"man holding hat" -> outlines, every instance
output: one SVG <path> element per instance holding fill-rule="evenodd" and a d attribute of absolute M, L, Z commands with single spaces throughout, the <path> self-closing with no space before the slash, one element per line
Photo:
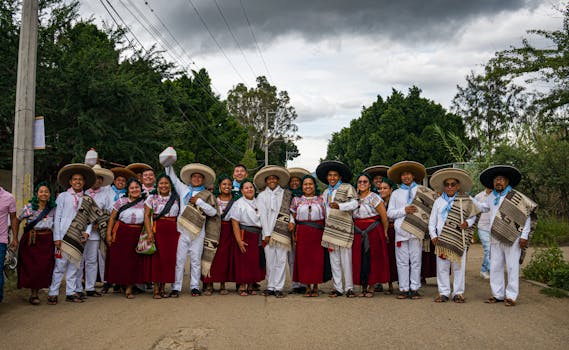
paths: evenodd
<path fill-rule="evenodd" d="M 452 301 L 459 303 L 464 303 L 466 253 L 469 247 L 473 232 L 473 226 L 480 210 L 471 197 L 467 193 L 472 189 L 472 181 L 468 173 L 461 169 L 448 168 L 435 171 L 430 180 L 431 187 L 442 194 L 434 203 L 429 220 L 429 232 L 431 240 L 435 246 L 436 257 L 438 291 L 439 295 L 434 301 L 439 303 L 448 301 L 451 294 L 450 277 L 449 279 L 451 264 L 453 271 L 453 284 Z"/>
<path fill-rule="evenodd" d="M 95 290 L 95 284 L 98 272 L 104 282 L 104 270 L 105 264 L 103 255 L 99 248 L 100 244 L 100 233 L 97 225 L 90 224 L 87 228 L 86 231 L 89 236 L 84 248 L 82 265 L 85 269 L 85 289 L 87 296 L 93 296 L 100 297 L 102 294 Z M 96 180 L 93 186 L 89 189 L 85 191 L 85 194 L 92 198 L 100 209 L 104 210 L 107 214 L 113 211 L 114 197 L 114 191 L 109 187 L 113 182 L 114 177 L 113 172 L 97 164 L 92 168 L 96 176 Z M 82 282 L 79 279 L 78 283 Z"/>
<path fill-rule="evenodd" d="M 503 165 L 489 167 L 480 174 L 480 182 L 486 187 L 493 189 L 486 202 L 490 209 L 491 244 L 490 251 L 490 284 L 493 295 L 485 302 L 489 303 L 504 302 L 506 306 L 514 306 L 519 292 L 519 270 L 530 238 L 535 230 L 537 219 L 537 204 L 519 191 L 514 190 L 521 180 L 521 173 L 515 167 Z M 504 264 L 507 271 L 507 286 L 505 286 L 504 273 Z"/>
<path fill-rule="evenodd" d="M 52 277 L 52 282 L 48 294 L 48 304 L 56 305 L 60 286 L 64 273 L 66 277 L 66 301 L 73 302 L 84 302 L 75 292 L 82 289 L 82 286 L 76 284 L 81 282 L 77 277 L 80 268 L 70 261 L 66 256 L 61 254 L 62 241 L 73 220 L 74 219 L 83 200 L 84 188 L 90 188 L 95 182 L 96 177 L 94 171 L 88 165 L 75 163 L 64 166 L 58 173 L 58 181 L 61 186 L 68 189 L 67 191 L 60 193 L 56 200 L 56 204 L 53 233 L 54 241 L 57 250 L 56 255 L 56 262 Z M 84 233 L 84 239 L 86 240 L 88 234 Z"/>
<path fill-rule="evenodd" d="M 436 197 L 436 193 L 428 188 L 418 185 L 426 176 L 426 169 L 422 164 L 412 161 L 402 161 L 390 167 L 387 174 L 390 180 L 401 185 L 392 193 L 387 213 L 390 220 L 395 220 L 396 246 L 395 250 L 398 274 L 399 287 L 400 291 L 397 297 L 399 299 L 417 299 L 421 297 L 418 291 L 421 285 L 420 275 L 421 273 L 422 241 L 428 229 L 428 219 L 431 208 L 415 201 L 419 194 L 421 195 L 419 199 L 430 200 L 431 206 Z M 419 213 L 419 204 L 421 204 L 421 213 Z M 414 214 L 425 214 L 420 216 Z"/>
<path fill-rule="evenodd" d="M 316 168 L 316 173 L 319 180 L 328 185 L 323 194 L 327 214 L 322 241 L 322 246 L 330 250 L 330 261 L 335 290 L 330 293 L 330 297 L 342 296 L 345 291 L 347 297 L 355 297 L 353 290 L 352 265 L 352 247 L 354 236 L 352 213 L 358 206 L 356 190 L 349 183 L 353 177 L 350 170 L 344 163 L 332 160 L 323 162 Z M 344 280 L 344 286 L 342 286 L 342 276 Z"/>
<path fill-rule="evenodd" d="M 171 165 L 164 168 L 165 172 L 171 179 L 180 198 L 180 212 L 177 225 L 178 230 L 181 234 L 178 242 L 175 279 L 170 296 L 178 297 L 182 289 L 183 275 L 188 252 L 190 256 L 190 287 L 192 296 L 201 296 L 200 281 L 202 273 L 202 256 L 204 252 L 204 247 L 210 250 L 212 241 L 216 237 L 209 237 L 216 234 L 218 242 L 221 224 L 218 214 L 217 202 L 214 195 L 206 189 L 213 185 L 216 176 L 214 171 L 208 166 L 198 163 L 191 163 L 183 167 L 180 173 L 180 180 Z M 219 226 L 217 231 L 206 229 L 207 224 L 217 217 Z M 209 264 L 213 260 L 213 256 L 208 255 Z M 217 247 L 217 242 L 212 246 Z M 215 248 L 212 253 L 215 254 Z M 209 273 L 208 269 L 205 275 Z"/>
<path fill-rule="evenodd" d="M 262 191 L 257 198 L 257 202 L 261 224 L 262 232 L 262 236 L 266 260 L 267 288 L 263 295 L 274 295 L 278 298 L 284 297 L 283 289 L 286 277 L 287 253 L 292 247 L 292 236 L 289 229 L 290 215 L 290 204 L 292 199 L 292 195 L 291 191 L 283 189 L 288 185 L 290 175 L 285 167 L 271 165 L 261 168 L 254 177 L 255 186 Z"/>

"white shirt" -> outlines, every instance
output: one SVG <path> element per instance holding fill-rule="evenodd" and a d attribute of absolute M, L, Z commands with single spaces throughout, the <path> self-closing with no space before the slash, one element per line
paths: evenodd
<path fill-rule="evenodd" d="M 257 200 L 254 198 L 250 200 L 244 197 L 242 197 L 236 201 L 231 208 L 227 216 L 231 219 L 237 220 L 240 224 L 247 226 L 261 227 L 261 221 L 259 213 L 257 206 Z"/>
<path fill-rule="evenodd" d="M 75 217 L 80 206 L 81 207 L 83 191 L 80 192 L 74 195 L 69 190 L 59 194 L 56 200 L 57 207 L 55 209 L 55 215 L 53 233 L 53 240 L 55 241 L 62 240 L 68 229 L 72 221 Z"/>
<path fill-rule="evenodd" d="M 399 188 L 393 192 L 390 198 L 389 205 L 387 212 L 388 218 L 394 220 L 394 226 L 396 234 L 396 241 L 406 241 L 410 239 L 416 238 L 415 236 L 405 230 L 401 229 L 401 225 L 406 215 L 405 211 L 405 207 L 411 204 L 407 203 L 409 192 L 406 190 Z M 418 186 L 411 188 L 412 198 L 415 198 Z"/>
<path fill-rule="evenodd" d="M 97 205 L 100 209 L 107 210 L 109 213 L 113 211 L 114 197 L 115 193 L 110 186 L 105 186 L 99 188 L 96 192 L 96 194 L 92 188 L 84 192 L 92 198 L 93 198 Z M 98 230 L 93 230 L 93 225 L 89 224 L 85 231 L 89 234 L 89 240 L 100 240 L 100 235 Z"/>
<path fill-rule="evenodd" d="M 262 238 L 270 237 L 274 228 L 276 221 L 282 202 L 284 191 L 279 185 L 273 190 L 268 187 L 258 195 L 257 200 L 258 209 L 260 217 L 262 230 Z"/>
<path fill-rule="evenodd" d="M 442 231 L 444 225 L 446 220 L 443 220 L 443 213 L 448 204 L 446 200 L 441 196 L 435 200 L 431 213 L 429 221 L 429 234 L 432 240 L 433 239 L 439 236 Z M 465 219 L 469 228 L 475 223 L 476 219 L 476 215 Z"/>
<path fill-rule="evenodd" d="M 489 212 L 486 212 L 481 214 L 478 224 L 478 228 L 481 230 L 485 231 L 490 232 L 491 228 L 490 222 L 491 220 L 491 216 Z M 485 191 L 481 191 L 483 192 L 478 193 L 475 197 L 476 200 L 481 203 L 485 203 L 487 202 L 487 198 L 493 193 L 491 192 L 487 195 Z"/>
<path fill-rule="evenodd" d="M 497 205 L 493 205 L 495 197 L 492 192 L 486 199 L 486 204 L 490 209 L 490 228 L 492 227 L 495 217 L 498 212 L 498 210 L 506 196 L 501 196 Z M 524 227 L 521 233 L 520 238 L 527 240 L 529 235 L 530 229 L 531 220 L 529 215 L 524 225 Z M 491 243 L 500 243 L 500 241 L 496 239 L 491 235 Z"/>

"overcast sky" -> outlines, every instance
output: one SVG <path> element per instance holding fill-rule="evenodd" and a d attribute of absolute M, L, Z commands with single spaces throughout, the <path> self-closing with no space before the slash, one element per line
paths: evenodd
<path fill-rule="evenodd" d="M 359 116 L 362 106 L 369 106 L 378 96 L 387 97 L 393 88 L 406 92 L 414 84 L 423 90 L 423 95 L 448 108 L 459 84 L 463 85 L 465 76 L 472 70 L 476 71 L 497 51 L 519 44 L 528 29 L 561 29 L 562 15 L 556 10 L 564 1 L 502 0 L 459 1 L 455 0 L 349 0 L 167 0 L 110 0 L 114 7 L 147 48 L 156 42 L 157 48 L 167 50 L 165 57 L 195 69 L 206 67 L 211 77 L 215 91 L 224 99 L 229 89 L 242 81 L 250 87 L 255 86 L 255 76 L 264 75 L 280 90 L 287 90 L 298 115 L 299 134 L 303 139 L 297 143 L 302 155 L 287 165 L 304 167 L 313 172 L 320 158 L 326 157 L 326 147 L 331 134 L 349 125 L 349 121 Z M 92 16 L 96 24 L 113 23 L 99 0 L 80 0 L 82 16 Z M 136 19 L 148 27 L 147 19 L 159 34 L 151 35 Z"/>

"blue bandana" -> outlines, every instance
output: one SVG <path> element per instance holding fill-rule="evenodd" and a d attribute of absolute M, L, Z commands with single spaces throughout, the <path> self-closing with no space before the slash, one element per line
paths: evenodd
<path fill-rule="evenodd" d="M 340 179 L 334 186 L 328 185 L 328 189 L 330 193 L 330 194 L 335 190 L 337 190 L 342 183 L 342 182 Z"/>
<path fill-rule="evenodd" d="M 499 204 L 500 198 L 506 196 L 512 189 L 512 188 L 509 184 L 501 193 L 497 192 L 494 188 L 493 193 L 494 197 L 495 195 L 494 202 L 494 206 L 496 206 Z"/>
<path fill-rule="evenodd" d="M 117 201 L 120 197 L 126 193 L 126 189 L 123 189 L 119 190 L 115 187 L 114 183 L 111 187 L 115 193 L 114 200 L 115 201 Z"/>
<path fill-rule="evenodd" d="M 192 185 L 188 185 L 189 192 L 185 195 L 183 200 L 185 205 L 187 205 L 192 197 L 193 196 L 193 192 L 195 191 L 199 192 L 205 190 L 205 186 L 201 185 L 203 186 L 193 187 Z"/>
<path fill-rule="evenodd" d="M 402 184 L 400 186 L 401 189 L 406 190 L 408 191 L 408 195 L 407 204 L 411 204 L 413 200 L 412 189 L 415 187 L 417 187 L 417 183 L 413 181 L 411 185 L 409 186 Z"/>
<path fill-rule="evenodd" d="M 444 194 L 443 192 L 442 197 L 447 203 L 447 206 L 443 209 L 442 216 L 443 222 L 447 220 L 446 219 L 452 207 L 453 202 L 456 197 L 457 194 L 455 192 L 455 195 L 451 197 L 449 197 L 445 192 Z"/>
<path fill-rule="evenodd" d="M 240 188 L 240 182 L 234 179 L 233 180 L 233 188 L 239 190 Z"/>

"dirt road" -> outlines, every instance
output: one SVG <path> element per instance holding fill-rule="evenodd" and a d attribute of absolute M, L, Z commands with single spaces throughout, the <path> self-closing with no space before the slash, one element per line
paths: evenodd
<path fill-rule="evenodd" d="M 0 308 L 0 349 L 303 349 L 330 349 L 356 347 L 360 349 L 395 348 L 400 349 L 431 348 L 522 349 L 529 348 L 566 349 L 569 342 L 569 299 L 550 298 L 539 293 L 540 288 L 524 281 L 520 282 L 520 296 L 516 307 L 507 308 L 502 304 L 490 305 L 482 303 L 490 294 L 489 283 L 478 276 L 482 252 L 480 245 L 474 245 L 468 258 L 467 269 L 466 303 L 461 305 L 452 303 L 436 304 L 432 301 L 436 293 L 436 280 L 431 278 L 422 289 L 423 300 L 396 300 L 394 296 L 381 294 L 369 299 L 362 298 L 348 299 L 344 297 L 331 299 L 324 295 L 318 298 L 306 298 L 299 295 L 290 295 L 283 299 L 258 296 L 241 297 L 233 293 L 226 296 L 190 297 L 185 288 L 180 299 L 152 300 L 150 294 L 138 295 L 133 301 L 116 294 L 90 299 L 82 304 L 61 302 L 56 306 L 45 305 L 46 293 L 41 292 L 42 306 L 27 305 L 28 291 L 8 291 Z M 331 285 L 325 285 L 322 290 L 329 291 Z M 565 256 L 569 257 L 569 250 L 565 248 Z"/>

